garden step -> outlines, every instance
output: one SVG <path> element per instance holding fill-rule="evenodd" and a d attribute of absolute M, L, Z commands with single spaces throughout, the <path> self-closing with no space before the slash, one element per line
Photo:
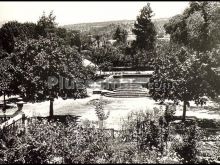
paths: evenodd
<path fill-rule="evenodd" d="M 118 97 L 116 98 L 120 97 L 127 98 L 140 97 L 146 97 L 149 95 L 145 94 L 132 94 L 128 95 L 116 94 L 112 95 L 114 94 L 109 94 L 104 96 L 109 97 Z"/>
<path fill-rule="evenodd" d="M 134 90 L 136 91 L 115 91 L 111 93 L 143 93 L 141 92 L 149 93 L 146 91 L 138 91 Z"/>
<path fill-rule="evenodd" d="M 117 91 L 146 91 L 148 90 L 141 88 L 143 89 L 117 89 L 113 90 L 116 92 Z"/>
<path fill-rule="evenodd" d="M 110 93 L 111 92 L 104 94 L 106 97 L 126 98 L 143 97 L 148 97 L 149 95 L 147 90 L 141 86 L 139 85 L 134 84 L 130 84 L 127 86 L 123 86 L 119 87 L 112 92 Z"/>
<path fill-rule="evenodd" d="M 104 96 L 109 97 L 145 97 L 149 95 L 147 94 L 126 94 L 128 95 L 124 94 L 108 94 Z"/>

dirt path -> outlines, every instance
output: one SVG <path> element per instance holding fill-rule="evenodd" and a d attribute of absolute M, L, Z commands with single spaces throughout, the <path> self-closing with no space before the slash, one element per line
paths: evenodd
<path fill-rule="evenodd" d="M 187 108 L 186 116 L 194 116 L 201 119 L 215 119 L 220 120 L 220 105 L 216 102 L 212 101 L 208 101 L 206 105 L 202 106 L 199 106 L 195 105 L 193 101 L 190 102 L 190 107 Z M 181 116 L 183 111 L 182 110 L 182 104 L 179 106 L 178 107 L 175 115 Z"/>
<path fill-rule="evenodd" d="M 132 112 L 144 110 L 152 110 L 152 107 L 158 106 L 159 105 L 155 105 L 154 101 L 150 98 L 109 98 L 102 96 L 103 100 L 108 100 L 109 104 L 107 104 L 104 108 L 104 112 L 110 111 L 110 114 L 108 119 L 106 120 L 105 125 L 107 128 L 111 128 L 118 129 L 121 124 L 121 120 L 122 118 L 126 118 L 129 113 Z M 57 115 L 74 115 L 81 116 L 80 120 L 84 120 L 97 121 L 97 117 L 95 113 L 95 107 L 89 103 L 91 100 L 100 98 L 100 95 L 91 95 L 93 96 L 83 99 L 79 99 L 75 100 L 71 99 L 64 100 L 60 99 L 55 99 L 54 104 L 54 114 Z M 45 101 L 45 102 L 33 104 L 29 103 L 25 105 L 24 106 L 23 110 L 27 116 L 45 116 L 45 117 L 49 115 L 49 101 Z"/>
<path fill-rule="evenodd" d="M 111 98 L 102 96 L 102 100 L 106 100 L 110 103 L 104 107 L 105 112 L 110 111 L 109 118 L 105 122 L 105 127 L 110 128 L 119 129 L 121 124 L 121 118 L 127 118 L 127 115 L 132 112 L 142 111 L 143 110 L 152 111 L 154 107 L 161 107 L 153 99 L 149 97 L 141 98 Z M 97 121 L 97 117 L 95 113 L 95 107 L 89 103 L 91 100 L 100 98 L 100 95 L 92 95 L 90 91 L 90 97 L 82 99 L 76 99 L 78 100 L 70 99 L 64 100 L 60 98 L 59 99 L 55 99 L 54 104 L 54 115 L 74 115 L 81 116 L 81 120 Z M 220 105 L 215 102 L 209 101 L 206 105 L 202 107 L 198 107 L 192 102 L 189 104 L 192 105 L 188 109 L 186 113 L 187 116 L 196 116 L 197 118 L 214 119 L 220 119 Z M 43 116 L 45 117 L 49 115 L 49 101 L 45 101 L 38 103 L 28 103 L 24 105 L 23 110 L 26 115 L 31 117 L 34 116 Z M 176 115 L 181 116 L 182 114 L 182 103 L 177 108 Z M 15 108 L 8 110 L 12 114 L 17 109 L 15 104 Z"/>

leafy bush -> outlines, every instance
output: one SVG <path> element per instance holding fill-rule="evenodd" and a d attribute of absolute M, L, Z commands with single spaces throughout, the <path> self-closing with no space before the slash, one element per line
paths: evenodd
<path fill-rule="evenodd" d="M 165 124 L 164 126 L 165 121 L 163 117 L 163 113 L 160 109 L 156 108 L 155 107 L 153 112 L 147 112 L 131 113 L 127 121 L 125 120 L 122 127 L 123 132 L 122 130 L 121 138 L 125 140 L 123 141 L 128 141 L 137 140 L 139 150 L 142 151 L 149 150 L 147 149 L 153 150 L 153 148 L 156 148 L 162 152 L 163 152 L 164 144 L 164 140 L 166 140 L 165 135 L 166 137 L 165 129 L 166 131 Z"/>
<path fill-rule="evenodd" d="M 0 163 L 51 163 L 55 162 L 62 163 L 130 163 L 183 163 L 213 162 L 219 159 L 218 153 L 220 146 L 219 144 L 213 152 L 214 158 L 209 160 L 203 159 L 205 155 L 201 151 L 206 150 L 202 146 L 200 140 L 200 133 L 196 124 L 191 122 L 185 123 L 175 126 L 168 124 L 164 116 L 166 113 L 161 109 L 155 107 L 153 112 L 141 112 L 131 113 L 122 125 L 122 129 L 118 131 L 119 135 L 112 138 L 105 129 L 97 129 L 93 122 L 88 120 L 78 124 L 69 116 L 65 122 L 57 120 L 37 119 L 31 119 L 25 133 L 23 130 L 19 131 L 20 127 L 16 127 L 4 130 L 4 134 L 1 134 L 0 159 Z"/>
<path fill-rule="evenodd" d="M 180 137 L 178 134 L 175 136 L 180 138 L 176 138 L 176 139 L 172 145 L 173 148 L 182 163 L 198 163 L 198 152 L 199 154 L 198 147 L 198 142 L 200 139 L 200 132 L 198 128 L 196 123 L 192 124 L 194 125 L 186 126 L 184 123 L 180 131 L 181 132 Z"/>
<path fill-rule="evenodd" d="M 172 107 L 168 105 L 166 105 L 166 108 L 164 113 L 164 117 L 167 123 L 168 123 L 174 119 L 174 116 L 176 111 L 176 107 L 174 104 Z"/>

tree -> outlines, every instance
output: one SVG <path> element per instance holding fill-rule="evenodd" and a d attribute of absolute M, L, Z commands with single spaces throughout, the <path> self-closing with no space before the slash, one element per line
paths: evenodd
<path fill-rule="evenodd" d="M 144 68 L 148 67 L 152 59 L 154 58 L 154 54 L 152 52 L 148 52 L 137 50 L 135 54 L 132 57 L 132 62 L 131 62 L 133 67 L 137 69 Z"/>
<path fill-rule="evenodd" d="M 108 61 L 110 60 L 108 55 L 107 53 L 107 49 L 102 47 L 97 48 L 93 49 L 91 56 L 91 61 L 97 65 L 100 69 L 106 69 L 109 65 L 110 62 Z"/>
<path fill-rule="evenodd" d="M 22 24 L 17 22 L 18 21 L 10 21 L 12 22 L 8 22 L 3 25 L 0 30 L 0 37 L 2 41 L 2 45 L 3 49 L 9 53 L 11 53 L 13 51 L 14 47 L 14 45 L 16 38 L 21 37 L 19 38 L 24 38 L 25 34 L 23 27 L 22 29 Z"/>
<path fill-rule="evenodd" d="M 209 41 L 210 43 L 210 47 L 218 47 L 218 45 L 220 42 L 220 18 L 219 20 L 220 16 L 220 8 L 218 3 L 218 7 L 216 7 L 212 10 L 211 15 L 209 27 L 208 26 L 210 37 Z"/>
<path fill-rule="evenodd" d="M 56 30 L 56 32 L 57 36 L 61 38 L 66 39 L 68 34 L 66 29 L 64 28 L 58 27 Z"/>
<path fill-rule="evenodd" d="M 166 31 L 166 33 L 170 34 L 170 41 L 172 44 L 175 43 L 181 45 L 187 45 L 187 35 L 186 24 L 184 20 L 184 16 L 180 15 L 175 15 L 177 16 L 172 17 L 167 24 L 164 25 L 164 27 Z"/>
<path fill-rule="evenodd" d="M 1 73 L 0 83 L 1 89 L 4 89 L 4 95 L 6 90 L 10 89 L 10 94 L 18 94 L 28 100 L 36 101 L 44 99 L 53 91 L 54 95 L 59 95 L 67 93 L 71 93 L 70 90 L 61 90 L 59 85 L 54 86 L 52 90 L 48 88 L 48 79 L 51 75 L 57 78 L 71 79 L 75 79 L 71 81 L 81 81 L 85 84 L 87 79 L 93 76 L 94 69 L 84 67 L 82 63 L 82 58 L 76 48 L 71 41 L 70 33 L 66 29 L 57 27 L 53 13 L 52 11 L 47 17 L 44 13 L 36 24 L 32 23 L 19 23 L 15 21 L 4 24 L 0 30 L 1 39 L 0 51 L 1 67 L 0 65 Z M 82 41 L 79 34 L 80 45 L 79 46 L 80 49 L 86 47 L 86 39 Z"/>
<path fill-rule="evenodd" d="M 17 40 L 25 40 L 28 38 L 35 38 L 39 35 L 36 32 L 36 24 L 27 22 L 25 23 L 20 23 L 16 21 L 9 21 L 2 26 L 0 30 L 0 42 L 3 49 L 4 50 L 9 53 L 13 52 L 14 48 L 14 45 Z"/>
<path fill-rule="evenodd" d="M 10 94 L 11 90 L 10 92 L 10 87 L 9 87 L 12 80 L 12 76 L 10 72 L 10 70 L 11 70 L 13 66 L 11 64 L 9 55 L 5 52 L 2 50 L 0 50 L 1 57 L 5 57 L 0 59 L 0 96 L 2 95 L 4 96 L 4 100 L 3 111 L 4 113 L 6 109 L 6 103 L 5 96 Z M 3 54 L 7 54 L 8 55 L 1 55 Z"/>
<path fill-rule="evenodd" d="M 183 120 L 185 120 L 186 112 L 186 107 L 189 103 L 189 101 L 193 100 L 202 103 L 201 100 L 203 96 L 207 96 L 213 98 L 215 98 L 220 92 L 220 79 L 217 75 L 212 69 L 212 65 L 213 56 L 206 56 L 212 52 L 200 53 L 184 48 L 176 47 L 170 47 L 160 56 L 163 58 L 158 58 L 158 61 L 156 62 L 158 65 L 153 76 L 150 81 L 151 85 L 150 92 L 155 100 L 160 100 L 164 101 L 166 99 L 170 99 L 175 101 L 175 102 L 179 101 L 183 101 Z M 205 56 L 209 59 L 205 62 L 200 58 Z"/>
<path fill-rule="evenodd" d="M 63 78 L 70 79 L 77 78 L 81 76 L 82 60 L 79 55 L 77 50 L 69 46 L 64 44 L 64 40 L 57 37 L 52 37 L 46 38 L 40 37 L 38 40 L 34 39 L 30 39 L 26 41 L 22 41 L 16 42 L 15 51 L 12 55 L 11 60 L 15 67 L 13 71 L 13 80 L 11 84 L 11 88 L 13 89 L 14 93 L 21 94 L 27 99 L 35 101 L 42 99 L 49 95 L 50 91 L 48 87 L 48 79 L 51 75 L 58 79 L 61 75 Z M 61 86 L 57 85 L 52 88 L 53 92 L 59 95 L 61 91 L 60 87 Z"/>
<path fill-rule="evenodd" d="M 68 33 L 70 33 L 70 45 L 73 46 L 77 46 L 80 53 L 81 49 L 81 44 L 80 31 L 72 31 Z"/>
<path fill-rule="evenodd" d="M 170 46 L 167 46 L 157 53 L 158 56 L 155 74 L 150 81 L 153 85 L 150 91 L 155 99 L 161 99 L 159 100 L 170 99 L 176 101 L 183 101 L 183 120 L 185 120 L 186 110 L 186 106 L 189 105 L 189 101 L 193 100 L 197 103 L 203 104 L 204 102 L 203 96 L 214 98 L 220 94 L 220 77 L 213 71 L 213 67 L 219 66 L 218 46 L 219 40 L 211 33 L 215 31 L 217 37 L 219 34 L 219 8 L 216 2 L 190 2 L 190 6 L 185 10 L 183 14 L 177 15 L 170 19 L 168 23 L 164 25 L 166 31 L 170 36 Z M 173 88 L 168 88 L 167 86 L 171 87 Z"/>
<path fill-rule="evenodd" d="M 141 11 L 140 15 L 137 18 L 137 20 L 134 25 L 134 29 L 132 29 L 132 31 L 136 36 L 136 37 L 135 45 L 138 49 L 143 50 L 150 52 L 148 51 L 153 51 L 155 50 L 156 32 L 155 27 L 151 19 L 153 15 L 152 14 L 153 12 L 151 8 L 149 2 Z"/>
<path fill-rule="evenodd" d="M 45 12 L 43 12 L 43 14 L 40 18 L 37 23 L 37 33 L 42 36 L 46 37 L 47 35 L 51 33 L 55 33 L 56 28 L 57 24 L 55 21 L 56 17 L 56 16 L 53 15 L 53 11 L 52 10 L 48 16 L 45 15 Z"/>
<path fill-rule="evenodd" d="M 210 2 L 204 1 L 198 2 L 194 1 L 196 2 L 190 2 L 190 5 L 188 9 L 187 7 L 183 13 L 184 14 L 177 15 L 170 19 L 168 23 L 164 25 L 164 27 L 166 31 L 166 33 L 170 34 L 171 42 L 181 44 L 197 51 L 201 51 L 205 52 L 206 50 L 210 50 L 214 47 L 217 47 L 220 41 L 219 36 L 220 30 L 219 14 L 220 8 L 216 3 L 218 2 Z"/>
<path fill-rule="evenodd" d="M 99 49 L 100 46 L 101 36 L 101 35 L 95 35 L 95 39 L 97 43 Z"/>
<path fill-rule="evenodd" d="M 125 45 L 127 38 L 128 32 L 124 29 L 122 29 L 119 25 L 116 29 L 114 34 L 113 35 L 113 39 L 117 41 L 117 43 L 124 43 Z"/>
<path fill-rule="evenodd" d="M 67 39 L 68 41 L 71 46 L 74 46 L 78 47 L 79 52 L 81 52 L 81 50 L 90 50 L 91 48 L 92 43 L 91 38 L 92 37 L 87 34 L 83 34 L 85 33 L 78 31 L 80 30 L 72 30 L 68 32 L 69 37 L 68 35 Z"/>

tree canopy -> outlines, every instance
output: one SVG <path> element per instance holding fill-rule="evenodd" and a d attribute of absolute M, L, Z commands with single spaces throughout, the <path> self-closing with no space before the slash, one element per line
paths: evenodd
<path fill-rule="evenodd" d="M 10 94 L 18 94 L 29 100 L 35 101 L 45 99 L 51 92 L 51 91 L 57 95 L 63 94 L 68 91 L 64 89 L 65 87 L 60 88 L 60 84 L 55 86 L 51 89 L 48 88 L 48 78 L 52 76 L 58 79 L 61 77 L 66 80 L 78 81 L 84 83 L 93 76 L 94 69 L 83 66 L 82 62 L 83 58 L 73 43 L 71 43 L 71 38 L 68 38 L 69 32 L 65 29 L 58 27 L 55 21 L 55 17 L 52 11 L 47 17 L 44 12 L 43 15 L 36 24 L 32 23 L 20 23 L 16 21 L 5 23 L 0 30 L 1 40 L 5 41 L 1 43 L 0 52 L 1 64 L 0 68 L 1 72 L 1 77 L 0 81 L 1 87 L 5 91 L 10 89 Z"/>
<path fill-rule="evenodd" d="M 153 12 L 150 6 L 150 3 L 149 3 L 141 9 L 140 14 L 141 15 L 137 16 L 137 20 L 134 25 L 134 27 L 132 30 L 132 31 L 136 36 L 135 46 L 139 49 L 141 50 L 150 51 L 154 51 L 155 47 L 156 36 L 156 32 L 155 27 L 151 19 L 153 15 Z"/>
<path fill-rule="evenodd" d="M 194 2 L 190 2 L 190 4 L 188 8 L 187 7 L 183 13 L 184 14 L 177 15 L 171 18 L 168 23 L 164 25 L 166 32 L 166 33 L 170 34 L 171 40 L 171 42 L 181 44 L 195 50 L 199 51 L 203 51 L 210 50 L 214 47 L 218 46 L 218 45 L 220 41 L 219 31 L 220 27 L 219 17 L 220 9 L 219 5 L 215 4 L 218 2 L 212 2 L 202 1 L 200 2 L 196 1 Z"/>
<path fill-rule="evenodd" d="M 114 38 L 117 42 L 118 43 L 124 43 L 125 44 L 127 40 L 128 32 L 124 29 L 119 26 L 116 28 L 114 35 L 113 33 L 113 40 Z"/>

